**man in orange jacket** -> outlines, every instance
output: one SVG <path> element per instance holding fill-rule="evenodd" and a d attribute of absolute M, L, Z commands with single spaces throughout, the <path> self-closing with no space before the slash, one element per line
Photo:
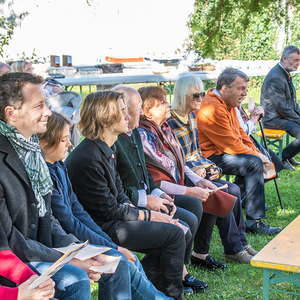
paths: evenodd
<path fill-rule="evenodd" d="M 247 75 L 241 71 L 233 68 L 228 68 L 221 73 L 218 79 L 216 89 L 210 90 L 201 103 L 201 107 L 197 114 L 197 122 L 202 152 L 204 156 L 211 160 L 223 169 L 224 174 L 237 175 L 235 183 L 246 190 L 245 202 L 246 214 L 246 230 L 251 232 L 271 235 L 281 231 L 280 227 L 271 227 L 263 222 L 261 219 L 265 218 L 264 171 L 264 166 L 269 162 L 268 158 L 259 152 L 239 124 L 235 107 L 239 107 L 247 94 L 247 83 L 249 79 Z"/>

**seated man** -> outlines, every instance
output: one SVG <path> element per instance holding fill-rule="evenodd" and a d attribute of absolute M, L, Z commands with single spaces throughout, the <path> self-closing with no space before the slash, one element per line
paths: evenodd
<path fill-rule="evenodd" d="M 249 137 L 251 141 L 259 151 L 263 154 L 268 157 L 269 160 L 273 162 L 277 173 L 286 168 L 284 166 L 277 154 L 270 149 L 266 150 L 266 148 L 259 143 L 252 134 L 256 131 L 256 126 L 260 118 L 260 116 L 264 115 L 264 111 L 262 107 L 261 106 L 257 107 L 253 107 L 255 108 L 250 112 L 250 116 L 249 117 L 243 108 L 241 104 L 239 107 L 236 107 L 237 116 L 239 120 L 239 122 L 241 126 L 245 132 Z M 289 167 L 293 168 L 290 164 Z"/>
<path fill-rule="evenodd" d="M 200 109 L 197 114 L 197 122 L 202 151 L 204 156 L 208 158 L 222 168 L 225 174 L 237 175 L 236 184 L 241 185 L 246 187 L 245 203 L 246 215 L 246 230 L 251 232 L 271 235 L 282 231 L 277 227 L 271 227 L 265 224 L 261 219 L 265 218 L 264 169 L 264 163 L 269 162 L 268 158 L 259 152 L 241 127 L 238 120 L 235 108 L 239 106 L 247 95 L 247 82 L 250 80 L 246 74 L 236 69 L 228 68 L 221 73 L 218 79 L 216 89 L 210 90 L 203 100 Z"/>
<path fill-rule="evenodd" d="M 194 237 L 199 231 L 199 225 L 202 215 L 202 207 L 201 203 L 197 198 L 180 195 L 175 197 L 175 201 L 162 191 L 149 174 L 147 170 L 144 157 L 144 153 L 140 137 L 137 129 L 139 122 L 139 117 L 143 114 L 142 105 L 142 100 L 138 92 L 131 87 L 119 85 L 112 89 L 123 93 L 127 104 L 128 112 L 131 117 L 128 126 L 129 132 L 120 134 L 116 142 L 117 168 L 123 183 L 124 190 L 127 195 L 135 205 L 156 211 L 163 211 L 169 214 L 168 207 L 172 209 L 171 215 L 175 213 L 174 217 L 181 219 L 189 224 Z M 205 283 L 201 283 L 193 277 L 187 273 L 186 268 L 184 268 L 183 283 L 184 288 L 190 287 L 197 292 L 202 291 L 208 287 Z M 204 267 L 213 269 L 218 268 L 225 269 L 226 265 L 215 260 L 208 255 L 207 260 L 203 260 Z M 187 253 L 185 260 L 185 264 L 189 263 L 190 249 Z M 192 212 L 195 216 L 186 213 L 185 210 Z M 174 203 L 180 207 L 177 207 L 173 204 Z M 209 234 L 208 239 L 212 237 Z"/>
<path fill-rule="evenodd" d="M 273 67 L 265 78 L 262 86 L 261 95 L 261 104 L 265 111 L 265 115 L 262 120 L 265 128 L 285 130 L 292 136 L 296 138 L 295 140 L 283 149 L 282 156 L 283 165 L 288 169 L 294 169 L 290 164 L 298 165 L 299 163 L 293 157 L 300 152 L 300 109 L 297 103 L 296 92 L 290 74 L 291 71 L 296 71 L 300 62 L 300 53 L 298 48 L 294 46 L 288 46 L 283 51 L 280 62 L 274 67 Z"/>
<path fill-rule="evenodd" d="M 41 152 L 36 134 L 46 130 L 47 120 L 51 113 L 45 105 L 46 98 L 41 85 L 43 81 L 42 77 L 26 73 L 11 73 L 0 76 L 0 212 L 0 218 L 3 224 L 4 231 L 7 236 L 9 249 L 21 260 L 26 263 L 30 262 L 30 266 L 42 273 L 54 262 L 63 255 L 51 247 L 63 247 L 78 241 L 73 235 L 67 235 L 51 214 L 51 195 L 52 183 L 46 163 Z M 99 256 L 83 261 L 73 258 L 70 263 L 54 274 L 52 278 L 56 282 L 55 297 L 61 299 L 76 299 L 81 300 L 90 298 L 90 281 L 99 280 L 100 274 L 89 271 L 90 266 L 103 264 Z"/>

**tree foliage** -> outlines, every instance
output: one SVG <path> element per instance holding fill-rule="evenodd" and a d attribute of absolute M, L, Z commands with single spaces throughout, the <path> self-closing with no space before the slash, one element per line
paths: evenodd
<path fill-rule="evenodd" d="M 285 39 L 283 42 L 283 46 L 290 43 L 298 44 L 299 40 L 300 28 L 298 14 L 299 14 L 300 0 L 216 0 L 212 1 L 206 0 L 195 0 L 195 12 L 190 17 L 188 25 L 191 30 L 190 43 L 187 47 L 200 51 L 203 57 L 209 57 L 215 59 L 273 59 L 278 57 L 277 50 L 280 26 L 284 27 Z"/>
<path fill-rule="evenodd" d="M 11 20 L 9 20 L 3 16 L 1 17 L 0 18 L 0 56 L 3 57 L 4 50 L 3 49 L 4 46 L 9 44 L 9 42 L 12 36 L 15 25 L 15 22 Z"/>

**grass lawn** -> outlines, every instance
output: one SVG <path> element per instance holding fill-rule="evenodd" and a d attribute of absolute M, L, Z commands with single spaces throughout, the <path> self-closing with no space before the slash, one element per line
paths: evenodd
<path fill-rule="evenodd" d="M 245 265 L 233 263 L 228 263 L 228 269 L 226 272 L 218 271 L 213 272 L 201 270 L 188 266 L 188 271 L 197 278 L 208 283 L 210 290 L 202 294 L 197 294 L 185 297 L 187 299 L 262 299 L 262 283 L 263 273 L 262 269 L 253 267 L 250 265 Z M 295 218 L 300 214 L 300 198 L 299 194 L 300 188 L 300 166 L 296 166 L 296 171 L 291 171 L 283 170 L 279 175 L 277 180 L 285 210 L 285 212 L 281 211 L 273 180 L 265 184 L 266 203 L 270 208 L 266 213 L 266 223 L 284 228 Z M 224 261 L 223 254 L 223 249 L 217 228 L 215 228 L 212 239 L 210 253 L 216 260 Z M 273 238 L 270 236 L 266 236 L 247 234 L 248 241 L 255 249 L 260 250 Z M 299 299 L 299 296 L 270 292 L 270 299 L 288 299 L 290 300 Z M 300 292 L 300 289 L 287 283 L 278 284 L 277 288 L 280 288 L 294 292 Z M 260 90 L 250 90 L 248 94 L 256 100 L 257 105 L 259 105 Z M 97 285 L 95 283 L 92 287 L 92 299 L 98 299 Z M 84 87 L 83 91 L 85 96 L 89 92 L 88 88 Z M 135 89 L 143 85 L 134 85 Z M 72 90 L 79 92 L 79 87 Z M 295 159 L 300 161 L 300 155 Z M 247 108 L 246 102 L 244 107 Z M 93 87 L 92 91 L 96 90 Z"/>

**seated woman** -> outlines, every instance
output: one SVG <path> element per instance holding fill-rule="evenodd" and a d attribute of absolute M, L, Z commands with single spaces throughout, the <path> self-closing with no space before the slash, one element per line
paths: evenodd
<path fill-rule="evenodd" d="M 253 137 L 252 133 L 254 133 L 256 129 L 256 124 L 257 124 L 260 117 L 260 116 L 264 114 L 264 110 L 261 106 L 257 107 L 253 107 L 255 108 L 250 112 L 250 116 L 249 117 L 243 108 L 241 104 L 240 107 L 236 107 L 237 115 L 241 126 L 255 146 L 261 153 L 268 157 L 268 159 L 274 163 L 275 167 L 277 173 L 284 169 L 287 169 L 294 170 L 294 167 L 290 164 L 286 164 L 286 166 L 284 166 L 282 162 L 276 153 L 269 149 L 269 154 L 268 151 Z"/>
<path fill-rule="evenodd" d="M 115 151 L 114 144 L 119 134 L 128 131 L 128 124 L 129 116 L 126 110 L 123 94 L 113 91 L 103 91 L 89 94 L 83 103 L 81 111 L 81 119 L 78 124 L 82 134 L 85 138 L 71 153 L 66 160 L 66 164 L 73 187 L 78 199 L 97 224 L 110 236 L 115 243 L 128 249 L 146 254 L 141 262 L 147 276 L 152 283 L 166 295 L 175 299 L 182 299 L 182 285 L 185 248 L 191 241 L 191 234 L 189 229 L 185 235 L 178 223 L 179 219 L 173 219 L 169 215 L 154 211 L 146 210 L 140 210 L 133 205 L 124 193 L 121 180 L 116 170 Z"/>
<path fill-rule="evenodd" d="M 14 288 L 4 287 L 6 286 L 0 286 L 0 299 L 19 300 L 25 300 L 42 299 L 46 300 L 54 297 L 54 283 L 51 278 L 44 282 L 39 287 L 34 289 L 28 290 L 29 285 L 38 277 L 34 271 L 28 266 L 21 261 L 9 248 L 6 236 L 1 221 L 0 222 L 0 275 L 18 284 L 18 286 Z"/>
<path fill-rule="evenodd" d="M 241 200 L 240 190 L 238 186 L 232 183 L 217 179 L 219 172 L 218 168 L 213 168 L 214 163 L 202 156 L 201 152 L 195 115 L 193 111 L 199 109 L 201 104 L 202 99 L 205 95 L 203 82 L 196 76 L 187 75 L 180 78 L 176 83 L 174 90 L 174 99 L 172 103 L 171 117 L 167 121 L 172 129 L 175 136 L 178 140 L 183 150 L 186 164 L 194 173 L 203 178 L 206 178 L 206 169 L 210 172 L 209 180 L 214 182 L 215 186 L 220 186 L 224 184 L 228 184 L 228 190 L 223 190 L 238 198 L 232 214 L 225 218 L 217 218 L 216 223 L 218 227 L 224 248 L 225 256 L 225 261 L 239 261 L 245 263 L 249 263 L 253 255 L 257 254 L 257 251 L 252 248 L 248 243 L 246 239 L 244 220 L 240 202 Z M 198 255 L 198 251 L 192 254 L 197 258 L 203 259 L 203 255 Z"/>
<path fill-rule="evenodd" d="M 17 62 L 13 62 L 11 66 L 11 72 L 18 72 L 33 73 L 33 69 L 32 64 L 31 62 L 21 61 L 15 61 Z"/>
<path fill-rule="evenodd" d="M 183 195 L 195 197 L 202 202 L 206 201 L 210 194 L 204 188 L 216 189 L 215 185 L 193 173 L 184 163 L 184 159 L 180 149 L 170 127 L 166 121 L 170 116 L 170 105 L 166 100 L 166 94 L 163 88 L 157 86 L 155 87 L 145 87 L 138 90 L 143 101 L 142 107 L 145 114 L 141 118 L 138 130 L 140 134 L 145 154 L 147 169 L 157 184 L 159 184 L 161 189 L 168 194 L 175 195 L 174 202 L 180 208 L 182 204 L 177 195 Z M 200 224 L 194 239 L 194 252 L 191 259 L 193 264 L 209 269 L 227 269 L 226 265 L 213 259 L 208 253 L 211 238 L 214 225 L 216 221 L 216 216 L 204 213 L 203 214 Z M 184 186 L 184 175 L 190 176 L 195 183 L 195 186 L 189 187 Z M 197 254 L 203 254 L 202 259 L 196 260 Z M 185 202 L 190 201 L 189 197 L 184 197 Z"/>
<path fill-rule="evenodd" d="M 53 111 L 48 120 L 46 133 L 39 134 L 39 142 L 43 151 L 50 173 L 53 183 L 51 206 L 54 215 L 66 232 L 75 235 L 79 240 L 84 241 L 88 239 L 91 244 L 110 247 L 114 249 L 105 252 L 105 254 L 113 256 L 121 256 L 122 252 L 128 259 L 123 256 L 114 274 L 103 274 L 98 282 L 99 284 L 99 291 L 98 295 L 99 299 L 139 299 L 147 290 L 147 299 L 169 299 L 162 293 L 157 291 L 145 275 L 142 267 L 138 260 L 130 251 L 115 244 L 111 240 L 92 219 L 88 213 L 82 207 L 72 189 L 65 165 L 62 161 L 65 158 L 70 142 L 68 138 L 71 122 L 68 118 L 61 114 Z"/>

